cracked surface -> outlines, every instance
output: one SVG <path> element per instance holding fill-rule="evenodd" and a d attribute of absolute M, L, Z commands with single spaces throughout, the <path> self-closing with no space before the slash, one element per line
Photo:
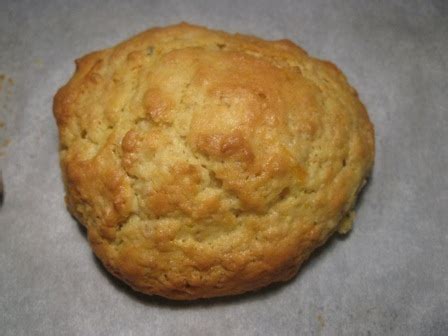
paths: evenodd
<path fill-rule="evenodd" d="M 290 41 L 265 41 L 254 37 L 224 33 L 186 24 L 148 30 L 112 48 L 92 53 L 76 61 L 76 72 L 68 83 L 55 95 L 54 112 L 59 127 L 61 164 L 66 188 L 66 202 L 71 213 L 87 228 L 89 240 L 94 251 L 109 271 L 139 291 L 175 299 L 189 299 L 235 294 L 257 289 L 273 282 L 289 280 L 296 273 L 303 261 L 335 231 L 348 232 L 353 215 L 351 211 L 358 193 L 373 164 L 374 150 L 374 132 L 364 107 L 342 74 L 333 64 L 312 58 Z"/>

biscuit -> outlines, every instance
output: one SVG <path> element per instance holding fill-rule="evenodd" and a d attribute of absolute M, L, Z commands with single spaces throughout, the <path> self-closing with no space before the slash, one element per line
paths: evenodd
<path fill-rule="evenodd" d="M 148 30 L 114 47 L 89 54 L 76 61 L 76 71 L 68 83 L 59 90 L 54 99 L 54 113 L 59 130 L 61 166 L 66 190 L 66 204 L 72 215 L 86 227 L 91 248 L 108 270 L 137 291 L 182 300 L 238 294 L 292 278 L 306 259 L 336 231 L 346 232 L 350 229 L 356 197 L 372 168 L 374 157 L 374 130 L 365 108 L 341 71 L 332 63 L 316 59 L 288 40 L 267 41 L 251 36 L 226 33 L 183 23 L 178 25 Z"/>

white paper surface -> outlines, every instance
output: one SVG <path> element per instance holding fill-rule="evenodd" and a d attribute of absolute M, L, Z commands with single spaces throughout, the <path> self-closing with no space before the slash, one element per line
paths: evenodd
<path fill-rule="evenodd" d="M 442 1 L 225 1 L 11 1 L 0 1 L 0 72 L 14 80 L 9 94 L 0 91 L 0 118 L 8 124 L 0 132 L 12 139 L 5 156 L 0 161 L 6 189 L 5 203 L 0 212 L 0 335 L 373 335 L 448 335 L 448 43 L 448 2 Z M 376 128 L 377 155 L 373 177 L 360 202 L 353 232 L 345 239 L 335 238 L 312 258 L 293 281 L 255 294 L 189 303 L 178 303 L 134 293 L 107 274 L 93 256 L 83 232 L 65 209 L 58 160 L 57 130 L 52 115 L 52 98 L 58 88 L 68 80 L 74 69 L 73 60 L 88 52 L 110 46 L 149 27 L 176 23 L 183 20 L 229 31 L 253 34 L 269 39 L 290 38 L 315 56 L 333 61 L 344 71 L 366 105 Z"/>

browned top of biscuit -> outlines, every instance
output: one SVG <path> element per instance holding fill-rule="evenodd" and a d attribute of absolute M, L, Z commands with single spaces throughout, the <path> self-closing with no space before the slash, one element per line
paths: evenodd
<path fill-rule="evenodd" d="M 266 41 L 251 36 L 233 35 L 186 24 L 148 30 L 115 47 L 92 53 L 76 61 L 76 73 L 55 97 L 54 112 L 59 126 L 61 163 L 67 190 L 67 203 L 70 210 L 86 227 L 93 249 L 109 270 L 138 290 L 178 299 L 187 299 L 239 293 L 290 278 L 311 252 L 336 230 L 353 205 L 356 195 L 372 166 L 374 155 L 374 132 L 364 107 L 342 73 L 331 63 L 315 59 L 288 40 Z"/>

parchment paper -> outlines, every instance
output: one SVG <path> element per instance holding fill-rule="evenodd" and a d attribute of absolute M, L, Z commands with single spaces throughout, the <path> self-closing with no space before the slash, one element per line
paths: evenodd
<path fill-rule="evenodd" d="M 7 124 L 0 132 L 11 141 L 1 162 L 6 192 L 5 204 L 0 211 L 0 335 L 396 335 L 448 335 L 448 131 L 448 1 L 438 1 L 230 1 L 52 1 L 0 1 L 0 72 L 13 80 L 0 91 L 0 118 Z M 58 160 L 57 132 L 52 113 L 52 98 L 57 89 L 68 80 L 74 69 L 73 60 L 87 52 L 110 46 L 149 27 L 176 23 L 183 20 L 229 31 L 253 34 L 269 39 L 290 38 L 317 57 L 332 60 L 344 71 L 366 105 L 376 128 L 377 155 L 373 177 L 360 202 L 353 232 L 346 239 L 336 238 L 316 253 L 293 281 L 255 294 L 189 303 L 177 303 L 136 294 L 107 274 L 93 256 L 83 231 L 65 210 Z"/>

